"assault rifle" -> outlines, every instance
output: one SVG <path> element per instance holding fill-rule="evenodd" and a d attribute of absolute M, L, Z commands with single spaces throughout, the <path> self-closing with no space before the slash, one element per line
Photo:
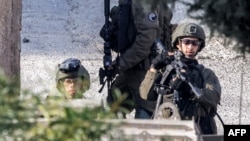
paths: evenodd
<path fill-rule="evenodd" d="M 112 64 L 112 57 L 110 43 L 110 23 L 109 19 L 110 15 L 110 0 L 104 0 L 104 11 L 105 19 L 104 32 L 104 36 L 103 38 L 105 42 L 104 43 L 104 51 L 103 64 L 103 68 L 100 68 L 99 71 L 99 77 L 100 83 L 102 86 L 99 91 L 99 93 L 102 92 L 103 88 L 107 82 L 108 94 L 111 94 L 111 84 L 114 76 L 112 70 L 110 68 Z"/>
<path fill-rule="evenodd" d="M 193 85 L 189 80 L 187 77 L 188 77 L 184 72 L 183 74 L 183 70 L 187 70 L 188 68 L 186 64 L 182 62 L 181 58 L 183 57 L 183 53 L 182 53 L 179 51 L 175 51 L 174 54 L 174 59 L 171 63 L 171 65 L 167 65 L 167 66 L 164 71 L 161 79 L 160 84 L 156 85 L 155 88 L 157 92 L 158 95 L 155 110 L 154 118 L 156 118 L 155 116 L 158 112 L 160 104 L 162 100 L 163 95 L 167 94 L 170 90 L 169 86 L 167 86 L 164 84 L 168 77 L 170 72 L 174 69 L 180 79 L 188 84 L 191 88 L 196 97 L 199 98 L 201 95 L 202 94 L 200 89 L 194 86 Z M 156 42 L 156 44 L 158 49 L 161 49 L 161 51 L 158 51 L 158 52 L 166 54 L 167 50 L 164 50 L 165 48 L 161 42 L 160 41 L 160 40 Z M 174 100 L 178 100 L 179 96 L 175 94 L 174 95 Z M 172 111 L 175 112 L 179 112 L 177 111 Z M 160 55 L 162 54 L 157 54 Z"/>
<path fill-rule="evenodd" d="M 174 69 L 180 79 L 188 84 L 196 97 L 199 98 L 201 97 L 202 93 L 201 89 L 198 88 L 193 85 L 188 78 L 188 75 L 182 71 L 184 70 L 188 70 L 188 69 L 187 65 L 180 59 L 182 58 L 184 54 L 183 53 L 179 51 L 175 51 L 174 56 L 174 61 L 171 62 L 171 65 L 168 65 L 167 66 L 164 71 L 159 85 L 156 85 L 156 88 L 158 96 L 154 114 L 152 118 L 156 119 L 159 113 L 160 102 L 161 102 L 163 95 L 168 94 L 170 88 L 164 84 L 169 74 L 170 70 L 171 69 Z M 178 112 L 179 112 L 175 105 L 170 105 L 166 103 L 164 106 L 164 102 L 162 105 L 163 106 L 163 110 L 167 108 L 168 108 L 172 109 L 172 115 L 178 118 L 177 116 L 179 115 Z M 159 39 L 156 44 L 158 46 L 160 46 L 156 48 L 161 50 L 158 51 L 158 53 L 166 53 L 167 50 L 164 50 L 165 48 Z M 225 125 L 222 119 L 218 113 L 213 109 L 215 113 L 219 119 L 223 127 Z M 178 100 L 178 94 L 177 96 L 174 92 L 174 98 L 173 102 L 175 102 L 175 100 Z M 170 68 L 170 69 L 166 68 L 169 66 Z M 170 106 L 170 107 L 164 107 L 165 106 Z M 172 108 L 171 106 L 175 106 L 173 107 Z M 160 54 L 159 54 L 157 55 L 162 55 Z"/>
<path fill-rule="evenodd" d="M 177 51 L 175 53 L 175 57 L 174 62 L 173 64 L 177 74 L 181 79 L 183 81 L 187 83 L 191 88 L 196 97 L 199 98 L 201 95 L 201 90 L 198 88 L 194 86 L 193 85 L 189 80 L 188 80 L 186 75 L 184 75 L 182 71 L 185 70 L 189 69 L 188 68 L 186 64 L 181 61 L 182 56 L 183 58 L 183 53 L 179 52 L 181 51 Z"/>

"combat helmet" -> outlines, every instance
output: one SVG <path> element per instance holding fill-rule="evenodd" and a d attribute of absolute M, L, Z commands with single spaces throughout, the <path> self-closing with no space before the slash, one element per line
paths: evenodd
<path fill-rule="evenodd" d="M 61 79 L 68 78 L 72 78 L 81 77 L 83 80 L 83 87 L 82 94 L 90 88 L 90 76 L 88 72 L 85 68 L 81 63 L 80 60 L 74 58 L 70 58 L 68 59 L 67 59 L 60 64 L 59 63 L 57 67 L 56 80 L 56 86 L 59 91 L 62 92 L 62 89 L 59 82 Z"/>
<path fill-rule="evenodd" d="M 205 46 L 205 33 L 202 27 L 194 23 L 181 23 L 183 24 L 179 24 L 176 28 L 172 34 L 172 46 L 175 50 L 176 48 L 176 44 L 179 38 L 188 37 L 195 37 L 200 39 L 201 41 L 201 43 L 199 51 L 201 51 Z"/>

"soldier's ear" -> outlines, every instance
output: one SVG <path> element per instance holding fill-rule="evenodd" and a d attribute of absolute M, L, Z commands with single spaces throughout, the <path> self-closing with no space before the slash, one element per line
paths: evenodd
<path fill-rule="evenodd" d="M 176 47 L 179 51 L 181 48 L 181 43 L 178 39 L 176 43 Z"/>
<path fill-rule="evenodd" d="M 178 51 L 179 50 L 181 49 L 181 45 L 179 44 L 176 45 Z"/>

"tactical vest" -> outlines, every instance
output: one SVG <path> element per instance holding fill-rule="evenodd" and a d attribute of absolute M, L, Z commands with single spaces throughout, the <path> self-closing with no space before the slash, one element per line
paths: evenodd
<path fill-rule="evenodd" d="M 131 0 L 119 0 L 119 4 L 118 6 L 114 6 L 111 8 L 110 15 L 109 14 L 111 21 L 110 19 L 109 26 L 109 34 L 110 38 L 109 42 L 110 44 L 110 48 L 114 51 L 118 53 L 121 53 L 126 51 L 126 47 L 130 47 L 133 42 L 135 38 L 136 32 L 135 26 L 134 26 L 132 18 L 131 7 Z M 105 38 L 104 26 L 103 26 L 100 32 L 100 36 L 105 40 L 104 36 Z"/>
<path fill-rule="evenodd" d="M 135 39 L 137 32 L 133 21 L 133 17 L 131 9 L 132 4 L 131 0 L 119 0 L 119 5 L 117 6 L 113 6 L 111 9 L 110 17 L 111 21 L 110 22 L 110 46 L 113 51 L 121 53 L 125 52 L 133 43 Z M 172 24 L 171 25 L 170 21 L 172 18 L 172 12 L 170 8 L 166 5 L 160 5 L 159 3 L 158 10 L 159 19 L 158 17 L 159 23 L 159 27 L 158 34 L 156 38 L 156 39 L 160 39 L 163 43 L 168 49 L 168 50 L 172 50 L 171 44 Z M 100 34 L 102 38 L 103 37 L 102 30 Z"/>

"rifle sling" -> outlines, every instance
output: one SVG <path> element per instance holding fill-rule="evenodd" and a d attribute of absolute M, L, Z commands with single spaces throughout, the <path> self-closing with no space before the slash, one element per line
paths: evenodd
<path fill-rule="evenodd" d="M 121 4 L 120 7 L 119 17 L 118 30 L 119 31 L 118 34 L 118 50 L 121 51 L 125 49 L 128 44 L 127 33 L 128 28 L 130 20 L 131 14 L 131 0 L 126 0 L 128 1 L 124 4 Z"/>

